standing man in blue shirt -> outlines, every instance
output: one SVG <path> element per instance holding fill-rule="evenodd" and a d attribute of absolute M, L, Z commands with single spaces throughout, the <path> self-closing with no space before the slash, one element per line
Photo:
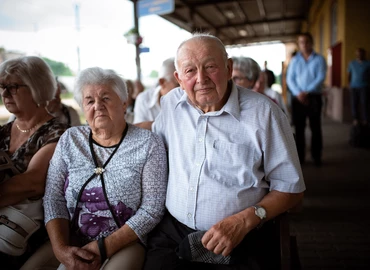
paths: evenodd
<path fill-rule="evenodd" d="M 356 51 L 356 59 L 350 62 L 348 68 L 348 79 L 350 83 L 351 95 L 351 105 L 353 120 L 353 124 L 356 125 L 358 124 L 360 119 L 359 112 L 359 102 L 362 106 L 362 123 L 365 125 L 369 123 L 368 98 L 369 87 L 370 77 L 369 79 L 370 71 L 370 61 L 366 61 L 366 51 L 362 48 L 358 48 Z"/>
<path fill-rule="evenodd" d="M 305 129 L 307 116 L 310 123 L 310 127 L 312 135 L 311 140 L 311 156 L 316 166 L 321 166 L 322 148 L 321 109 L 322 111 L 322 89 L 326 74 L 326 63 L 324 58 L 313 50 L 313 36 L 309 33 L 303 33 L 298 36 L 298 43 L 299 51 L 293 58 L 290 63 L 287 73 L 287 84 L 293 95 L 292 104 L 292 119 L 295 130 L 297 149 L 301 164 L 305 162 Z"/>

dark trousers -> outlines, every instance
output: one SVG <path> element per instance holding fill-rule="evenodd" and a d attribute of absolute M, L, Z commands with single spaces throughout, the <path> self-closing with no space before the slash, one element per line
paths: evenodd
<path fill-rule="evenodd" d="M 189 234 L 195 231 L 179 222 L 167 212 L 163 219 L 155 229 L 148 235 L 147 249 L 148 247 L 144 268 L 146 270 L 183 270 L 188 269 L 237 270 L 241 269 L 248 270 L 277 269 L 276 265 L 279 261 L 279 242 L 275 241 L 276 237 L 272 221 L 268 222 L 259 230 L 252 230 L 239 245 L 233 250 L 232 255 L 240 259 L 238 264 L 228 265 L 217 265 L 205 263 L 198 263 L 186 261 L 178 257 L 176 253 L 176 249 L 181 241 Z"/>
<path fill-rule="evenodd" d="M 318 94 L 308 94 L 308 104 L 306 105 L 302 104 L 296 97 L 293 97 L 292 102 L 292 114 L 293 124 L 295 127 L 295 134 L 297 149 L 300 161 L 302 164 L 305 160 L 306 150 L 305 131 L 307 117 L 309 120 L 309 124 L 311 131 L 311 154 L 312 158 L 316 161 L 321 161 L 322 151 L 322 133 L 321 122 L 322 100 L 322 95 Z"/>
<path fill-rule="evenodd" d="M 351 107 L 352 115 L 354 120 L 359 120 L 361 119 L 369 123 L 369 93 L 370 89 L 365 87 L 366 88 L 351 88 L 350 92 L 351 96 Z M 362 108 L 362 113 L 361 118 L 359 113 L 360 105 L 359 107 L 360 103 Z"/>

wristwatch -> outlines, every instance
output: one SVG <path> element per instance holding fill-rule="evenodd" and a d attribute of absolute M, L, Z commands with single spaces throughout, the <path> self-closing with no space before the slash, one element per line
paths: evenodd
<path fill-rule="evenodd" d="M 261 223 L 265 218 L 266 220 L 266 212 L 265 208 L 262 207 L 258 205 L 254 205 L 256 206 L 253 206 L 255 210 L 255 215 L 261 219 Z"/>

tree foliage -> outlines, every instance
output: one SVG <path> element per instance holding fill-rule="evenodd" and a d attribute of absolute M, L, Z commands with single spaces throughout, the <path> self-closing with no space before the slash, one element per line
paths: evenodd
<path fill-rule="evenodd" d="M 55 61 L 45 57 L 43 57 L 43 59 L 51 68 L 55 76 L 73 76 L 73 73 L 71 69 L 66 65 L 64 63 Z"/>

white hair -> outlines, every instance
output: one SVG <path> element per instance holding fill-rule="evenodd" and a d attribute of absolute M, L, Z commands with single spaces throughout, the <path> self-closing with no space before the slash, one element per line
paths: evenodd
<path fill-rule="evenodd" d="M 219 38 L 208 33 L 200 32 L 195 32 L 191 37 L 185 40 L 179 45 L 175 58 L 175 67 L 177 71 L 179 71 L 178 62 L 178 56 L 179 52 L 183 45 L 189 41 L 193 40 L 202 41 L 215 41 L 219 47 L 223 56 L 225 62 L 225 66 L 227 66 L 228 56 L 225 46 Z"/>
<path fill-rule="evenodd" d="M 162 78 L 168 81 L 172 80 L 174 77 L 174 73 L 176 69 L 175 70 L 174 58 L 172 57 L 173 58 L 169 58 L 164 61 L 163 62 L 159 72 L 158 77 L 160 79 Z"/>
<path fill-rule="evenodd" d="M 233 57 L 233 69 L 237 69 L 250 81 L 256 82 L 258 80 L 261 70 L 257 62 L 253 59 L 249 57 Z"/>
<path fill-rule="evenodd" d="M 127 87 L 124 79 L 119 76 L 116 72 L 110 69 L 104 69 L 97 67 L 91 67 L 93 68 L 88 68 L 82 71 L 79 75 L 76 80 L 74 92 L 74 97 L 77 102 L 82 109 L 83 89 L 86 85 L 104 85 L 111 86 L 112 88 L 123 102 L 126 102 L 128 98 Z"/>

